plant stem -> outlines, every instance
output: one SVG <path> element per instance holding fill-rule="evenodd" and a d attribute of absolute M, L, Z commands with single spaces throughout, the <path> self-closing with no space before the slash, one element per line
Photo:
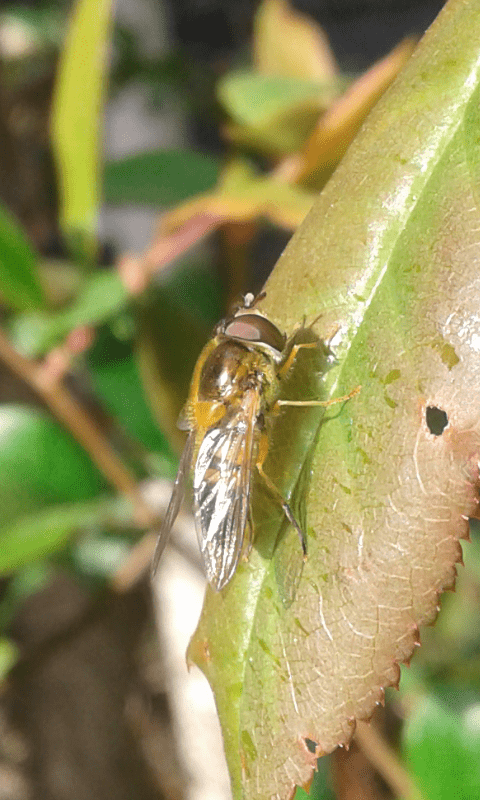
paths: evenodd
<path fill-rule="evenodd" d="M 356 729 L 355 740 L 364 753 L 395 794 L 405 800 L 424 800 L 423 796 L 393 750 L 387 743 L 373 723 L 369 724 L 358 720 Z"/>

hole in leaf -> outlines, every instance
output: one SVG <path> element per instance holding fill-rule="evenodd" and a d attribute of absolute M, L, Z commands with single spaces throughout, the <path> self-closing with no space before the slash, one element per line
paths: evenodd
<path fill-rule="evenodd" d="M 445 411 L 436 407 L 429 407 L 426 408 L 426 423 L 431 433 L 436 436 L 440 436 L 448 424 L 448 417 Z"/>
<path fill-rule="evenodd" d="M 304 739 L 306 746 L 310 752 L 315 753 L 317 747 L 317 743 L 308 738 Z"/>

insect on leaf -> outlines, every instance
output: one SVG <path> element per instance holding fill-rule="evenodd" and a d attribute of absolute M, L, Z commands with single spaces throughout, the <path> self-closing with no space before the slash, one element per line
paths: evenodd
<path fill-rule="evenodd" d="M 281 529 L 281 513 L 268 519 L 260 506 L 253 510 L 256 540 L 248 561 L 222 593 L 207 592 L 203 614 L 188 653 L 206 674 L 215 692 L 235 798 L 290 798 L 295 786 L 306 782 L 316 761 L 305 740 L 316 742 L 318 755 L 350 740 L 357 720 L 370 717 L 385 688 L 399 681 L 398 663 L 410 657 L 418 637 L 418 626 L 435 620 L 441 590 L 453 583 L 461 550 L 458 539 L 467 535 L 467 518 L 476 512 L 480 439 L 480 214 L 479 207 L 480 147 L 480 17 L 477 3 L 450 0 L 395 84 L 382 99 L 273 272 L 261 310 L 287 333 L 306 315 L 308 321 L 320 315 L 314 331 L 330 344 L 337 360 L 324 378 L 330 396 L 339 396 L 361 384 L 361 393 L 344 405 L 327 408 L 304 456 L 289 450 L 275 434 L 266 468 L 289 498 L 308 458 L 312 458 L 310 480 L 306 482 L 305 509 L 309 553 L 292 600 L 283 603 L 277 577 L 280 546 L 293 532 Z M 297 409 L 286 409 L 282 424 L 296 431 Z"/>

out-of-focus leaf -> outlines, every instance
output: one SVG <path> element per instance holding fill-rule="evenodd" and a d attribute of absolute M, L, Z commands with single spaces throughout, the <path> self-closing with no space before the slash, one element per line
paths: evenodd
<path fill-rule="evenodd" d="M 246 161 L 235 159 L 224 171 L 220 182 L 215 192 L 197 197 L 174 209 L 162 218 L 162 231 L 169 232 L 180 228 L 196 217 L 203 216 L 215 220 L 217 225 L 227 222 L 247 222 L 261 218 L 265 218 L 276 224 L 289 230 L 296 228 L 305 217 L 313 203 L 315 195 L 307 190 L 289 184 L 274 176 L 258 176 Z"/>
<path fill-rule="evenodd" d="M 46 508 L 29 515 L 25 515 L 16 522 L 0 527 L 0 575 L 5 575 L 28 563 L 44 558 L 62 548 L 73 534 L 83 528 L 102 523 L 117 511 L 117 501 L 104 499 L 81 503 L 74 503 Z"/>
<path fill-rule="evenodd" d="M 61 307 L 72 301 L 81 290 L 84 283 L 84 276 L 82 271 L 77 264 L 61 259 L 42 259 L 39 263 L 38 267 L 42 285 L 43 285 L 49 308 L 54 309 Z"/>
<path fill-rule="evenodd" d="M 181 303 L 190 314 L 197 317 L 205 326 L 212 327 L 218 322 L 224 310 L 222 306 L 222 292 L 219 279 L 210 262 L 206 263 L 199 260 L 186 260 L 165 276 L 162 282 L 162 293 L 172 302 Z"/>
<path fill-rule="evenodd" d="M 140 377 L 131 342 L 123 342 L 116 338 L 110 330 L 103 328 L 87 354 L 87 361 L 94 388 L 103 404 L 127 433 L 140 442 L 150 451 L 159 451 L 173 461 L 173 457 L 166 439 L 155 422 L 145 397 L 144 389 Z"/>
<path fill-rule="evenodd" d="M 99 272 L 88 278 L 75 300 L 67 309 L 51 314 L 35 313 L 20 315 L 11 321 L 11 335 L 17 346 L 23 353 L 31 357 L 39 356 L 64 339 L 66 335 L 79 326 L 95 326 L 106 320 L 125 307 L 129 299 L 127 290 L 116 272 Z"/>
<path fill-rule="evenodd" d="M 312 20 L 297 11 L 285 0 L 263 0 L 255 15 L 253 45 L 255 62 L 259 71 L 266 74 L 280 75 L 324 82 L 332 80 L 337 72 L 335 59 L 323 30 Z"/>
<path fill-rule="evenodd" d="M 321 340 L 328 342 L 335 357 L 327 373 L 314 351 L 304 353 L 285 388 L 289 397 L 306 398 L 305 378 L 317 381 L 317 398 L 340 396 L 361 385 L 361 392 L 350 401 L 303 420 L 309 409 L 290 409 L 275 417 L 265 469 L 287 500 L 305 506 L 308 554 L 295 594 L 286 600 L 278 578 L 296 534 L 257 484 L 253 500 L 254 548 L 224 592 L 207 591 L 204 612 L 188 652 L 214 686 L 235 798 L 288 798 L 296 783 L 305 784 L 315 763 L 305 739 L 315 741 L 318 755 L 350 740 L 357 718 L 369 718 L 386 687 L 399 681 L 399 663 L 411 657 L 420 626 L 434 620 L 440 591 L 453 583 L 469 516 L 478 512 L 480 437 L 480 361 L 478 356 L 480 231 L 478 192 L 480 172 L 480 17 L 476 3 L 449 1 L 398 79 L 375 108 L 300 230 L 292 239 L 267 284 L 266 297 L 258 307 L 289 334 L 305 317 Z M 310 490 L 299 495 L 296 489 L 307 477 Z M 448 425 L 432 427 L 434 414 Z"/>
<path fill-rule="evenodd" d="M 2 477 L 0 484 L 0 529 L 20 516 L 54 503 L 62 503 L 92 498 L 105 486 L 105 482 L 84 451 L 57 423 L 41 412 L 26 407 L 0 405 L 0 473 Z"/>
<path fill-rule="evenodd" d="M 106 271 L 97 273 L 88 279 L 72 305 L 67 309 L 57 315 L 57 328 L 65 333 L 81 325 L 97 325 L 124 307 L 128 299 L 127 291 L 116 273 Z"/>
<path fill-rule="evenodd" d="M 110 40 L 112 0 L 78 0 L 75 5 L 58 70 L 53 102 L 51 126 L 53 150 L 57 166 L 61 198 L 60 220 L 67 237 L 85 253 L 92 254 L 96 235 L 99 204 L 99 183 L 100 179 L 99 158 L 101 120 L 106 76 L 106 62 Z"/>
<path fill-rule="evenodd" d="M 331 766 L 331 759 L 327 757 L 323 757 L 318 760 L 312 782 L 308 792 L 303 789 L 298 787 L 295 793 L 294 800 L 336 800 L 336 795 L 332 787 L 332 781 L 330 772 Z"/>
<path fill-rule="evenodd" d="M 142 378 L 143 386 L 158 424 L 167 435 L 169 441 L 180 450 L 183 444 L 183 437 L 179 432 L 176 425 L 179 412 L 185 401 L 195 361 L 213 326 L 221 316 L 222 310 L 221 288 L 211 271 L 201 264 L 186 262 L 165 277 L 161 284 L 143 300 L 138 308 L 138 321 L 137 362 Z"/>
<path fill-rule="evenodd" d="M 138 363 L 144 387 L 149 398 L 151 407 L 160 427 L 166 434 L 170 443 L 180 452 L 184 443 L 184 436 L 177 428 L 178 415 L 185 402 L 191 377 L 195 363 L 201 348 L 208 338 L 209 329 L 201 320 L 188 312 L 169 292 L 159 288 L 155 293 L 151 293 L 138 308 L 138 320 L 139 334 L 137 344 Z"/>
<path fill-rule="evenodd" d="M 0 639 L 0 681 L 4 680 L 10 670 L 15 664 L 18 659 L 19 651 L 16 645 L 9 638 L 1 636 Z"/>
<path fill-rule="evenodd" d="M 423 797 L 435 800 L 470 800 L 478 796 L 480 784 L 480 694 L 476 691 L 468 690 L 462 685 L 437 685 L 434 692 L 411 700 L 411 709 L 403 730 L 402 748 L 408 767 L 415 779 Z"/>
<path fill-rule="evenodd" d="M 281 114 L 301 113 L 304 108 L 310 109 L 309 119 L 316 120 L 320 112 L 327 108 L 332 98 L 332 87 L 314 81 L 279 75 L 264 75 L 254 71 L 234 71 L 229 73 L 219 82 L 217 90 L 219 98 L 225 108 L 235 121 L 243 125 L 263 127 L 271 119 Z M 298 124 L 302 128 L 302 120 L 298 119 Z"/>
<path fill-rule="evenodd" d="M 192 151 L 155 150 L 106 163 L 104 173 L 104 197 L 106 202 L 113 204 L 153 205 L 168 206 L 182 202 L 193 195 L 209 190 L 214 186 L 219 176 L 220 162 L 217 158 Z"/>
<path fill-rule="evenodd" d="M 0 207 L 0 297 L 13 308 L 19 310 L 42 307 L 45 303 L 42 287 L 39 281 L 37 269 L 37 256 L 19 226 L 5 209 Z"/>
<path fill-rule="evenodd" d="M 310 186 L 320 187 L 324 185 L 326 178 L 342 158 L 368 114 L 411 56 L 416 43 L 413 39 L 405 39 L 383 59 L 371 67 L 366 73 L 356 80 L 342 96 L 336 100 L 321 118 L 299 157 L 299 163 L 295 179 L 299 183 L 306 183 Z"/>
<path fill-rule="evenodd" d="M 416 654 L 415 660 L 409 670 L 403 670 L 400 690 L 402 694 L 410 690 L 409 684 L 405 685 L 405 677 L 412 679 L 412 674 L 418 673 L 422 675 L 422 680 L 435 682 L 438 676 L 443 680 L 463 680 L 467 684 L 477 681 L 480 671 L 480 609 L 478 601 L 478 587 L 480 583 L 480 538 L 473 531 L 471 541 L 462 544 L 464 567 L 459 569 L 454 592 L 450 592 L 443 597 L 441 613 L 434 627 L 425 629 L 422 633 L 422 646 Z M 470 526 L 475 525 L 477 521 L 471 521 Z"/>
<path fill-rule="evenodd" d="M 339 91 L 339 85 L 337 81 L 327 84 L 321 84 L 292 77 L 273 75 L 265 75 L 251 71 L 236 71 L 227 74 L 218 84 L 217 91 L 219 99 L 232 118 L 233 123 L 226 128 L 229 137 L 238 143 L 252 145 L 275 154 L 291 153 L 299 149 L 313 131 L 321 113 L 325 111 Z"/>

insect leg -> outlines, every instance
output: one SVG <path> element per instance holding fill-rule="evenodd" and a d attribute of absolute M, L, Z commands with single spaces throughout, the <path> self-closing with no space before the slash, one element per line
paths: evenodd
<path fill-rule="evenodd" d="M 307 545 L 305 536 L 299 524 L 295 518 L 288 504 L 273 482 L 263 470 L 263 461 L 259 461 L 256 465 L 258 471 L 270 492 L 281 506 L 286 517 L 298 533 L 303 553 L 304 559 L 307 557 Z"/>
<path fill-rule="evenodd" d="M 280 378 L 282 378 L 286 376 L 291 368 L 299 350 L 304 349 L 310 349 L 317 348 L 318 346 L 317 342 L 306 342 L 302 343 L 294 344 L 284 364 L 280 368 L 278 373 Z"/>
<path fill-rule="evenodd" d="M 277 407 L 285 406 L 308 407 L 329 407 L 329 406 L 347 401 L 359 393 L 362 386 L 358 386 L 348 394 L 343 396 L 325 401 L 311 400 L 302 401 L 278 400 L 274 403 L 273 410 L 275 411 Z"/>
<path fill-rule="evenodd" d="M 247 561 L 253 545 L 253 533 L 254 529 L 252 511 L 250 504 L 249 506 L 247 516 L 247 520 L 245 528 L 245 533 L 244 542 L 242 550 L 242 558 Z"/>

